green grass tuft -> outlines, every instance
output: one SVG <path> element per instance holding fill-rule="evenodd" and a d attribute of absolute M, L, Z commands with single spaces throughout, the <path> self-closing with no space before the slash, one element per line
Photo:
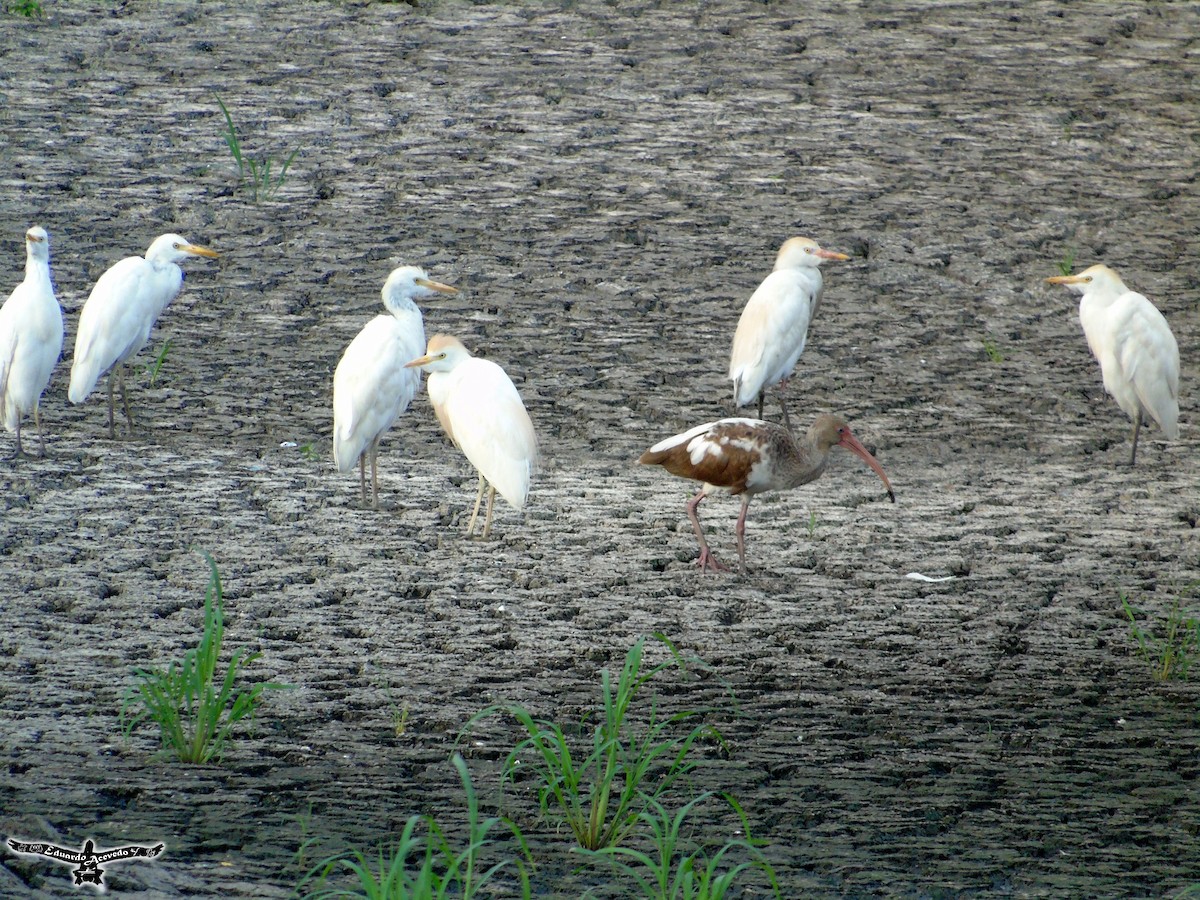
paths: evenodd
<path fill-rule="evenodd" d="M 224 638 L 222 586 L 216 563 L 206 551 L 199 551 L 209 564 L 210 576 L 206 594 L 203 632 L 199 645 L 186 653 L 182 661 L 173 661 L 164 669 L 134 669 L 137 682 L 127 690 L 120 712 L 123 734 L 127 739 L 138 725 L 147 720 L 155 721 L 160 727 L 163 752 L 185 763 L 204 764 L 219 759 L 236 725 L 242 720 L 253 716 L 265 690 L 289 687 L 271 683 L 258 683 L 243 691 L 234 691 L 234 683 L 239 671 L 259 657 L 240 649 L 233 653 L 223 678 L 217 681 L 217 668 Z"/>
<path fill-rule="evenodd" d="M 591 726 L 586 720 L 571 730 L 572 735 L 591 733 L 590 745 L 579 746 L 557 723 L 537 719 L 521 705 L 492 705 L 473 716 L 466 728 L 485 717 L 503 713 L 515 719 L 527 735 L 507 757 L 503 777 L 509 782 L 531 770 L 535 774 L 542 814 L 554 809 L 562 816 L 580 847 L 591 851 L 620 844 L 637 825 L 641 814 L 675 782 L 696 767 L 690 753 L 697 740 L 708 735 L 721 742 L 720 733 L 706 723 L 682 730 L 677 726 L 700 715 L 699 711 L 686 711 L 661 719 L 652 704 L 646 724 L 640 730 L 629 722 L 630 709 L 645 684 L 668 667 L 685 667 L 683 658 L 663 635 L 654 636 L 670 650 L 671 658 L 648 669 L 644 668 L 645 637 L 640 639 L 629 649 L 615 686 L 607 669 L 601 672 L 602 716 Z"/>
<path fill-rule="evenodd" d="M 479 814 L 479 805 L 466 764 L 456 752 L 450 760 L 458 772 L 465 792 L 467 809 L 466 847 L 454 846 L 432 816 L 413 815 L 407 820 L 397 841 L 388 848 L 380 848 L 371 859 L 357 849 L 329 858 L 313 868 L 297 887 L 297 894 L 311 885 L 315 890 L 306 896 L 319 900 L 334 898 L 365 898 L 371 900 L 420 900 L 449 897 L 471 900 L 495 877 L 508 868 L 514 870 L 520 882 L 520 896 L 526 900 L 532 895 L 526 862 L 532 867 L 532 859 L 523 836 L 515 824 L 497 817 L 482 819 Z M 496 843 L 490 835 L 499 824 L 517 841 L 522 856 L 503 858 L 487 866 L 483 859 L 484 851 Z M 355 889 L 326 887 L 326 880 L 340 869 L 358 883 Z M 423 825 L 425 834 L 420 836 L 418 829 Z"/>
<path fill-rule="evenodd" d="M 1193 664 L 1200 655 L 1200 616 L 1184 608 L 1184 598 L 1193 596 L 1200 583 L 1189 586 L 1181 595 L 1175 596 L 1165 618 L 1158 629 L 1152 630 L 1139 624 L 1139 616 L 1149 618 L 1145 612 L 1132 606 L 1124 592 L 1118 595 L 1129 622 L 1131 633 L 1138 647 L 1138 654 L 1150 665 L 1152 677 L 1157 681 L 1185 680 Z"/>
<path fill-rule="evenodd" d="M 247 184 L 256 203 L 262 200 L 271 200 L 285 182 L 288 170 L 299 151 L 298 147 L 281 162 L 266 155 L 257 158 L 245 156 L 231 113 L 218 95 L 217 100 L 226 122 L 226 129 L 223 136 L 230 151 L 238 167 L 240 179 Z"/>

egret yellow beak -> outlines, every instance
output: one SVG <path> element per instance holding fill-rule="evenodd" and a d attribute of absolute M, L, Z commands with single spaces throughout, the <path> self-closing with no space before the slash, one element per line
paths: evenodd
<path fill-rule="evenodd" d="M 40 243 L 45 241 L 45 238 L 34 234 L 31 232 L 26 234 L 26 239 L 33 242 Z"/>
<path fill-rule="evenodd" d="M 458 289 L 448 285 L 428 279 L 422 278 L 415 278 L 414 283 L 422 287 L 442 293 L 453 294 L 458 293 Z"/>
<path fill-rule="evenodd" d="M 441 356 L 441 354 L 428 354 L 405 364 L 405 368 L 410 368 L 423 366 L 433 361 Z"/>
<path fill-rule="evenodd" d="M 819 249 L 815 251 L 817 256 L 824 259 L 836 260 L 843 261 L 848 260 L 852 257 L 846 254 L 834 251 L 823 249 Z"/>
<path fill-rule="evenodd" d="M 1071 275 L 1067 276 L 1054 276 L 1046 278 L 1046 283 L 1057 284 L 1074 284 L 1083 282 L 1085 280 L 1083 276 L 1079 275 Z"/>
<path fill-rule="evenodd" d="M 218 253 L 208 248 L 196 245 L 184 244 L 177 249 L 190 254 L 210 258 L 218 258 Z"/>

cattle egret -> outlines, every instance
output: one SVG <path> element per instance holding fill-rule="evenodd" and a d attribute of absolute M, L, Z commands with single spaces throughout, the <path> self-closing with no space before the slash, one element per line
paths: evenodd
<path fill-rule="evenodd" d="M 382 289 L 383 303 L 389 314 L 377 316 L 367 324 L 347 347 L 335 371 L 333 385 L 334 438 L 333 445 L 335 463 L 340 472 L 346 472 L 359 462 L 362 502 L 367 503 L 365 461 L 369 455 L 374 508 L 378 508 L 377 456 L 379 441 L 397 419 L 409 406 L 420 387 L 420 371 L 406 367 L 406 363 L 423 352 L 426 345 L 422 314 L 414 301 L 442 293 L 455 294 L 458 289 L 429 279 L 425 271 L 415 266 L 403 266 L 392 271 Z"/>
<path fill-rule="evenodd" d="M 782 391 L 805 348 L 808 329 L 819 308 L 823 292 L 823 280 L 819 267 L 824 260 L 848 260 L 848 255 L 823 249 L 813 239 L 794 237 L 782 243 L 773 270 L 754 292 L 743 310 L 733 341 L 728 377 L 734 381 L 735 407 L 742 407 L 758 399 L 758 416 L 762 417 L 765 391 L 778 383 L 781 387 L 780 400 L 785 424 L 790 429 L 787 407 Z"/>
<path fill-rule="evenodd" d="M 1178 438 L 1178 393 L 1180 366 L 1177 342 L 1161 312 L 1142 294 L 1129 290 L 1115 271 L 1104 265 L 1095 265 L 1076 275 L 1049 277 L 1048 283 L 1062 284 L 1081 294 L 1080 319 L 1090 349 L 1099 362 L 1106 391 L 1115 398 L 1119 406 L 1133 420 L 1132 447 L 1129 464 L 1134 466 L 1141 424 L 1147 415 L 1159 424 L 1168 439 Z"/>
<path fill-rule="evenodd" d="M 0 415 L 7 430 L 16 434 L 16 454 L 22 456 L 21 420 L 26 415 L 32 412 L 42 456 L 46 454 L 40 419 L 39 402 L 61 353 L 64 332 L 62 314 L 52 286 L 49 265 L 49 244 L 47 232 L 39 227 L 33 227 L 25 234 L 27 256 L 24 281 L 18 285 L 0 310 Z"/>
<path fill-rule="evenodd" d="M 745 523 L 750 499 L 758 493 L 795 488 L 819 478 L 825 470 L 830 450 L 835 446 L 841 446 L 859 455 L 882 479 L 890 499 L 895 502 L 894 492 L 881 466 L 854 436 L 843 419 L 830 415 L 820 415 L 799 444 L 788 429 L 764 421 L 746 418 L 728 418 L 702 425 L 658 443 L 641 455 L 639 463 L 662 466 L 672 474 L 702 482 L 701 489 L 686 507 L 701 550 L 697 563 L 703 572 L 711 566 L 714 571 L 725 570 L 710 550 L 703 534 L 698 515 L 698 506 L 707 495 L 718 489 L 742 497 L 741 511 L 736 524 L 737 543 L 741 572 L 745 572 Z"/>
<path fill-rule="evenodd" d="M 108 382 L 109 436 L 114 438 L 114 377 L 119 385 L 129 431 L 134 425 L 125 388 L 125 363 L 145 346 L 154 323 L 180 290 L 184 276 L 177 263 L 191 256 L 216 258 L 218 254 L 210 249 L 192 244 L 178 234 L 165 234 L 153 241 L 144 257 L 129 257 L 121 260 L 101 275 L 81 311 L 68 393 L 71 403 L 83 403 L 102 375 L 112 369 Z"/>
<path fill-rule="evenodd" d="M 537 460 L 537 442 L 532 423 L 515 386 L 501 367 L 490 361 L 472 357 L 459 340 L 447 335 L 436 335 L 431 338 L 425 355 L 410 362 L 409 367 L 421 367 L 428 375 L 427 387 L 430 400 L 445 431 L 481 475 L 473 513 L 467 526 L 467 535 L 473 534 L 485 487 L 489 487 L 487 511 L 482 537 L 488 538 L 495 495 L 498 491 L 510 505 L 519 510 L 524 506 Z"/>

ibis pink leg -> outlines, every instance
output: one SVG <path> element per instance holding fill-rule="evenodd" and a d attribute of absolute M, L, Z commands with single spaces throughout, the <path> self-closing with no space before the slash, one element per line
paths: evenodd
<path fill-rule="evenodd" d="M 687 505 L 687 511 L 695 532 L 701 551 L 697 563 L 703 573 L 711 566 L 714 572 L 728 571 L 727 567 L 720 563 L 712 553 L 704 537 L 698 516 L 698 504 L 707 496 L 703 488 Z"/>

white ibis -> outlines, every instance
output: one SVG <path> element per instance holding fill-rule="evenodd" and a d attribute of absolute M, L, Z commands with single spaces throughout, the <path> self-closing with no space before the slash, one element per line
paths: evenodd
<path fill-rule="evenodd" d="M 473 357 L 456 337 L 435 334 L 429 341 L 426 354 L 408 363 L 409 367 L 421 367 L 428 375 L 428 395 L 443 428 L 480 474 L 479 488 L 473 513 L 467 527 L 467 535 L 473 535 L 485 486 L 489 487 L 487 511 L 482 537 L 489 536 L 495 495 L 498 491 L 510 505 L 519 510 L 524 506 L 537 460 L 537 442 L 532 423 L 514 384 L 501 367 L 493 362 Z"/>
<path fill-rule="evenodd" d="M 407 362 L 424 351 L 426 344 L 422 313 L 414 301 L 440 293 L 455 294 L 458 289 L 430 279 L 422 268 L 405 265 L 392 271 L 382 289 L 382 301 L 389 315 L 378 315 L 367 324 L 347 347 L 335 371 L 333 382 L 334 435 L 333 446 L 335 463 L 340 472 L 347 472 L 358 462 L 360 470 L 360 487 L 363 504 L 367 502 L 365 463 L 368 456 L 370 460 L 373 507 L 378 508 L 377 456 L 379 441 L 411 403 L 420 387 L 420 372 L 407 367 Z"/>
<path fill-rule="evenodd" d="M 0 416 L 7 431 L 16 433 L 16 454 L 22 456 L 21 421 L 25 415 L 32 413 L 43 457 L 46 453 L 40 418 L 39 402 L 61 353 L 64 332 L 61 309 L 54 293 L 49 266 L 49 242 L 47 232 L 38 226 L 27 230 L 25 277 L 0 309 Z"/>
<path fill-rule="evenodd" d="M 73 404 L 83 403 L 102 375 L 112 369 L 108 382 L 109 436 L 114 437 L 114 377 L 120 386 L 128 431 L 134 426 L 125 386 L 125 363 L 144 347 L 155 322 L 182 287 L 183 273 L 177 263 L 192 256 L 215 258 L 219 255 L 210 249 L 192 244 L 178 234 L 164 234 L 153 241 L 144 257 L 129 257 L 119 261 L 103 273 L 92 290 L 81 312 L 75 346 L 68 396 Z"/>
<path fill-rule="evenodd" d="M 1142 294 L 1129 290 L 1115 271 L 1104 265 L 1095 265 L 1078 274 L 1046 278 L 1049 283 L 1062 284 L 1081 294 L 1080 319 L 1090 349 L 1100 363 L 1105 389 L 1133 421 L 1132 447 L 1129 465 L 1134 466 L 1141 424 L 1146 415 L 1155 420 L 1169 439 L 1178 438 L 1178 394 L 1180 367 L 1178 345 L 1163 314 Z"/>
<path fill-rule="evenodd" d="M 758 416 L 762 417 L 765 391 L 778 383 L 781 387 L 780 401 L 785 423 L 790 430 L 787 407 L 782 391 L 805 348 L 808 328 L 819 307 L 823 293 L 823 280 L 819 267 L 824 260 L 848 260 L 848 255 L 823 249 L 813 240 L 803 237 L 794 237 L 782 243 L 773 270 L 754 292 L 744 308 L 734 336 L 728 377 L 734 381 L 735 407 L 742 407 L 758 399 Z"/>
<path fill-rule="evenodd" d="M 686 506 L 701 550 L 697 563 L 703 572 L 711 566 L 714 571 L 726 570 L 708 548 L 698 517 L 698 506 L 706 496 L 717 489 L 742 497 L 741 511 L 736 524 L 737 543 L 741 572 L 745 572 L 745 524 L 750 500 L 755 494 L 778 490 L 789 490 L 816 480 L 825 470 L 830 450 L 839 445 L 860 456 L 881 478 L 893 503 L 895 495 L 881 466 L 854 436 L 846 422 L 833 415 L 820 415 L 811 426 L 803 440 L 798 442 L 787 428 L 750 418 L 728 418 L 705 424 L 655 444 L 640 457 L 639 463 L 662 466 L 672 474 L 702 482 L 702 488 Z"/>

